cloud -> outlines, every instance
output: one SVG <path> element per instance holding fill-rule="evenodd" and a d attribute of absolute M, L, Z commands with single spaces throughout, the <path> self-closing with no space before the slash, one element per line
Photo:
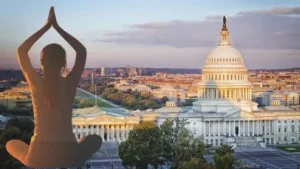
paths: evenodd
<path fill-rule="evenodd" d="M 147 29 L 160 28 L 166 25 L 166 23 L 162 22 L 148 22 L 150 23 L 136 24 L 132 25 L 128 25 L 129 28 L 136 28 Z"/>
<path fill-rule="evenodd" d="M 300 7 L 289 7 L 291 8 L 285 7 L 275 7 L 277 8 L 273 8 L 269 10 L 257 10 L 249 11 L 239 12 L 238 15 L 249 15 L 262 14 L 279 15 L 300 15 Z"/>
<path fill-rule="evenodd" d="M 300 36 L 299 32 L 300 28 L 300 7 L 287 8 L 285 7 L 272 8 L 274 9 L 264 10 L 242 11 L 233 16 L 227 16 L 227 26 L 230 32 L 230 39 L 232 44 L 237 48 L 260 49 L 300 49 Z M 104 34 L 104 38 L 96 38 L 91 41 L 94 42 L 101 42 L 121 44 L 161 45 L 164 45 L 179 48 L 202 47 L 211 47 L 216 45 L 219 41 L 219 33 L 222 27 L 222 18 L 221 14 L 216 16 L 207 16 L 203 21 L 190 21 L 178 20 L 166 22 L 150 22 L 131 25 L 127 25 L 127 29 L 122 31 L 112 32 Z"/>

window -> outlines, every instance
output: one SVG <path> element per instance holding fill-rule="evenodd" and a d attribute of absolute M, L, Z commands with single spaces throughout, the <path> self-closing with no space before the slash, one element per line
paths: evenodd
<path fill-rule="evenodd" d="M 281 137 L 278 137 L 278 141 L 282 140 L 281 139 Z"/>
<path fill-rule="evenodd" d="M 287 132 L 287 127 L 285 127 L 284 130 L 284 132 Z"/>
<path fill-rule="evenodd" d="M 285 141 L 287 141 L 287 137 L 285 135 L 284 140 Z"/>
<path fill-rule="evenodd" d="M 294 132 L 294 126 L 292 124 L 291 128 L 291 132 Z"/>
<path fill-rule="evenodd" d="M 281 127 L 279 127 L 278 130 L 278 132 L 281 132 Z"/>
<path fill-rule="evenodd" d="M 284 120 L 284 123 L 286 123 L 286 120 Z"/>
<path fill-rule="evenodd" d="M 277 122 L 280 123 L 280 121 Z"/>

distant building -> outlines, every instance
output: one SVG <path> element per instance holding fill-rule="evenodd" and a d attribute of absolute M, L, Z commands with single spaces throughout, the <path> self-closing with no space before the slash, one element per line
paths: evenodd
<path fill-rule="evenodd" d="M 132 67 L 130 67 L 129 70 L 129 77 L 137 76 L 138 74 L 136 68 Z"/>
<path fill-rule="evenodd" d="M 102 67 L 101 70 L 101 76 L 105 76 L 106 75 L 105 72 L 105 67 Z"/>

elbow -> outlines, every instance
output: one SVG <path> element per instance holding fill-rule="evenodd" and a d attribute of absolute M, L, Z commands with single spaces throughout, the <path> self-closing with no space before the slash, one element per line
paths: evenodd
<path fill-rule="evenodd" d="M 81 48 L 79 52 L 78 50 L 78 54 L 82 57 L 86 58 L 87 54 L 87 51 L 85 47 L 82 48 L 82 50 Z"/>
<path fill-rule="evenodd" d="M 27 52 L 29 52 L 22 46 L 20 46 L 17 50 L 17 52 L 19 56 L 25 54 Z"/>

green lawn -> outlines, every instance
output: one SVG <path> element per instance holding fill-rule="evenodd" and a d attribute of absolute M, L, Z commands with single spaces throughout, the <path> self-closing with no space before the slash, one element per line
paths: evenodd
<path fill-rule="evenodd" d="M 288 152 L 300 152 L 300 145 L 289 145 L 291 146 L 286 146 L 278 147 L 278 148 Z"/>
<path fill-rule="evenodd" d="M 79 90 L 78 89 L 76 95 L 82 97 L 86 98 L 87 99 L 93 104 L 95 103 L 95 98 L 92 96 Z M 97 100 L 97 104 L 99 107 L 112 108 L 112 106 L 98 99 Z"/>

